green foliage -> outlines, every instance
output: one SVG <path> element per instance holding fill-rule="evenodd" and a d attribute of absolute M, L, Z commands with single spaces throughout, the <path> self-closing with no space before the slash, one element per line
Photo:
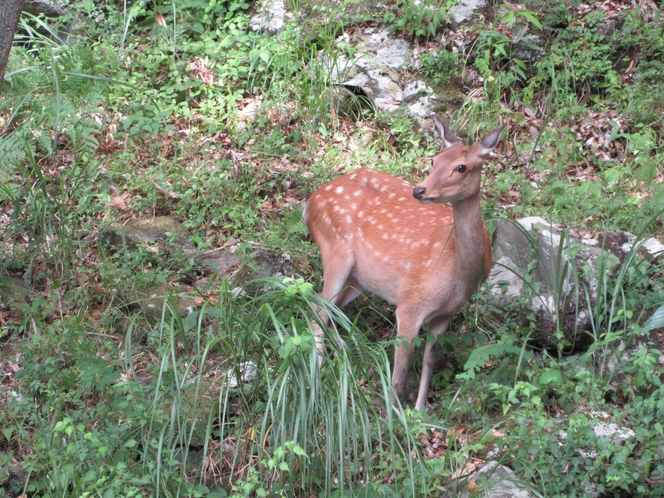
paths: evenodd
<path fill-rule="evenodd" d="M 135 494 L 165 492 L 202 496 L 210 490 L 199 479 L 204 461 L 213 462 L 223 472 L 216 484 L 231 485 L 234 496 L 268 493 L 291 495 L 294 490 L 307 490 L 315 494 L 346 489 L 359 479 L 371 481 L 395 473 L 401 482 L 407 478 L 411 494 L 424 485 L 425 471 L 417 459 L 402 465 L 416 450 L 406 422 L 391 405 L 389 362 L 381 345 L 372 344 L 339 313 L 313 293 L 312 284 L 288 278 L 284 283 L 265 281 L 267 292 L 251 298 L 222 284 L 214 299 L 184 319 L 171 313 L 166 299 L 161 322 L 157 324 L 156 358 L 152 364 L 136 364 L 143 348 L 135 344 L 132 326 L 127 332 L 122 359 L 107 355 L 114 346 L 88 335 L 88 324 L 65 321 L 23 345 L 26 358 L 33 358 L 24 367 L 19 377 L 25 388 L 20 398 L 11 398 L 9 435 L 22 434 L 24 468 L 32 475 L 25 489 L 44 496 L 60 495 L 67 489 L 81 495 L 114 493 Z M 322 371 L 318 369 L 318 357 L 309 323 L 303 318 L 313 302 L 325 307 L 347 334 L 329 341 L 336 354 Z M 88 410 L 85 400 L 101 396 L 106 399 Z M 247 469 L 245 458 L 252 455 L 262 456 Z M 223 445 L 235 446 L 229 462 Z M 334 476 L 348 476 L 335 485 Z M 375 406 L 376 394 L 382 398 L 381 406 Z M 138 382 L 138 369 L 143 371 L 143 382 Z M 50 354 L 57 343 L 60 355 Z M 370 395 L 362 385 L 374 386 Z M 95 356 L 96 351 L 103 352 L 104 360 Z M 255 377 L 245 377 L 248 368 Z"/>
<path fill-rule="evenodd" d="M 405 0 L 396 3 L 392 9 L 385 13 L 383 20 L 386 24 L 392 25 L 396 30 L 401 31 L 412 37 L 428 39 L 434 37 L 439 29 L 449 20 L 449 9 L 456 4 L 456 0 L 425 0 L 421 1 Z"/>
<path fill-rule="evenodd" d="M 458 52 L 444 51 L 438 52 L 423 52 L 420 56 L 420 71 L 435 85 L 440 85 L 449 81 L 449 78 L 458 74 L 461 61 Z"/>
<path fill-rule="evenodd" d="M 11 54 L 0 110 L 0 340 L 8 353 L 0 393 L 0 494 L 47 496 L 315 496 L 434 496 L 456 488 L 455 478 L 472 458 L 503 460 L 544 496 L 576 496 L 591 485 L 602 495 L 649 496 L 661 495 L 664 400 L 660 344 L 649 343 L 647 334 L 662 326 L 661 264 L 640 258 L 638 245 L 612 273 L 599 265 L 596 301 L 583 289 L 573 300 L 590 302 L 592 346 L 585 352 L 568 356 L 559 334 L 556 354 L 530 348 L 533 320 L 501 307 L 500 321 L 484 318 L 499 309 L 482 294 L 454 320 L 449 335 L 439 338 L 446 365 L 432 378 L 432 408 L 426 415 L 392 407 L 389 364 L 392 311 L 381 301 L 358 300 L 347 317 L 313 293 L 320 269 L 297 204 L 313 190 L 348 167 L 370 166 L 413 180 L 422 177 L 436 146 L 408 115 L 358 114 L 352 122 L 331 106 L 332 68 L 344 75 L 353 56 L 337 37 L 381 18 L 394 30 L 420 41 L 420 74 L 435 86 L 454 85 L 463 63 L 484 78 L 450 119 L 472 138 L 504 121 L 512 128 L 500 160 L 489 163 L 484 191 L 489 214 L 509 208 L 512 214 L 543 214 L 567 226 L 592 230 L 634 229 L 636 217 L 649 220 L 637 240 L 661 231 L 664 191 L 661 183 L 663 38 L 661 13 L 621 7 L 617 17 L 581 7 L 578 0 L 503 5 L 490 25 L 468 24 L 461 31 L 472 42 L 453 53 L 439 43 L 453 1 L 396 2 L 378 15 L 361 2 L 291 4 L 294 19 L 275 35 L 249 28 L 250 2 L 239 0 L 165 2 L 85 2 L 71 5 L 73 17 L 92 19 L 71 46 L 61 42 L 60 23 L 25 17 Z M 281 251 L 303 277 L 238 286 L 216 281 L 188 247 L 161 249 L 148 244 L 111 253 L 99 233 L 100 225 L 164 213 L 182 218 L 198 251 L 262 246 Z M 572 266 L 573 245 L 563 236 L 549 278 L 560 301 L 564 276 L 586 275 L 588 270 Z M 315 304 L 329 311 L 335 325 L 324 328 L 326 353 L 321 370 L 311 327 Z M 619 155 L 609 161 L 593 156 L 585 127 L 619 145 Z M 636 434 L 628 438 L 598 438 L 594 429 L 612 423 Z M 164 295 L 148 298 L 129 292 L 152 290 L 158 283 Z M 606 128 L 596 127 L 596 115 L 614 111 Z M 168 291 L 194 285 L 198 290 L 173 296 Z M 536 297 L 540 290 L 526 274 L 522 279 Z M 532 46 L 530 35 L 539 35 L 543 51 Z M 19 292 L 5 284 L 17 281 L 25 285 Z M 178 299 L 190 309 L 180 315 Z"/>
<path fill-rule="evenodd" d="M 484 78 L 489 78 L 494 71 L 506 70 L 507 73 L 515 73 L 522 81 L 527 79 L 526 71 L 527 63 L 517 56 L 515 52 L 519 45 L 531 51 L 542 51 L 542 48 L 528 41 L 528 35 L 531 25 L 541 31 L 542 25 L 533 11 L 519 9 L 509 4 L 501 5 L 505 11 L 501 16 L 500 21 L 512 29 L 510 36 L 496 30 L 486 30 L 481 33 L 478 51 L 482 56 L 475 59 L 475 65 Z"/>

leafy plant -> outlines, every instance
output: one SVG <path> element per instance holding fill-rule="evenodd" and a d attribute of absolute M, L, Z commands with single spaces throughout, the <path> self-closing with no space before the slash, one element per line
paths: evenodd
<path fill-rule="evenodd" d="M 386 12 L 383 19 L 385 23 L 393 25 L 398 30 L 408 34 L 408 36 L 428 39 L 435 36 L 437 32 L 449 18 L 449 11 L 452 6 L 456 4 L 456 0 L 447 0 L 443 2 L 439 0 L 425 0 L 420 2 L 416 2 L 411 0 L 405 0 L 402 2 L 397 2 L 392 11 Z"/>
<path fill-rule="evenodd" d="M 541 31 L 543 27 L 533 11 L 523 10 L 508 4 L 500 6 L 506 11 L 500 16 L 500 21 L 512 30 L 509 35 L 497 30 L 485 30 L 480 35 L 480 42 L 478 46 L 478 52 L 482 55 L 475 59 L 475 65 L 485 78 L 489 78 L 494 71 L 504 70 L 515 74 L 524 82 L 527 78 L 526 72 L 527 66 L 525 61 L 515 55 L 517 47 L 521 46 L 532 51 L 541 52 L 542 48 L 531 42 L 527 33 L 532 25 Z"/>

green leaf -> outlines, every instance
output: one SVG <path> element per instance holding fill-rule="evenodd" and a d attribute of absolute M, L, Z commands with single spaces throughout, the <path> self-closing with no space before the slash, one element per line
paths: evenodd
<path fill-rule="evenodd" d="M 96 471 L 92 470 L 88 470 L 82 477 L 81 480 L 84 482 L 89 482 L 95 479 L 97 475 Z"/>
<path fill-rule="evenodd" d="M 523 12 L 519 12 L 519 14 L 527 19 L 534 25 L 539 29 L 542 30 L 542 26 L 540 22 L 535 15 L 535 13 L 531 11 L 521 11 Z"/>
<path fill-rule="evenodd" d="M 643 330 L 646 331 L 658 328 L 664 327 L 664 305 L 663 305 L 653 313 L 653 314 L 646 322 L 643 327 Z"/>
<path fill-rule="evenodd" d="M 134 439 L 131 439 L 127 441 L 123 446 L 127 448 L 132 448 L 136 447 L 137 443 L 138 442 Z"/>
<path fill-rule="evenodd" d="M 295 347 L 291 337 L 286 337 L 283 344 L 279 349 L 278 352 L 280 356 L 284 359 L 286 359 L 293 355 L 295 351 Z"/>
<path fill-rule="evenodd" d="M 306 457 L 306 453 L 305 452 L 300 446 L 296 445 L 295 444 L 292 448 L 292 452 L 299 456 Z"/>
<path fill-rule="evenodd" d="M 546 369 L 541 375 L 539 381 L 539 385 L 546 385 L 553 384 L 558 385 L 562 383 L 562 377 L 560 371 L 551 369 Z"/>

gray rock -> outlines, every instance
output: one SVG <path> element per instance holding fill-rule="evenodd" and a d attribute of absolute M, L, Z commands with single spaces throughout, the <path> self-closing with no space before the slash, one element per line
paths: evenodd
<path fill-rule="evenodd" d="M 632 429 L 620 426 L 615 423 L 607 423 L 602 421 L 598 421 L 593 427 L 593 433 L 597 439 L 603 439 L 610 438 L 612 443 L 616 445 L 623 443 L 635 438 L 636 434 Z M 598 452 L 589 448 L 584 449 L 578 449 L 577 452 L 584 458 L 593 460 L 598 458 Z M 568 438 L 568 434 L 565 430 L 558 433 L 559 444 L 561 447 Z M 607 414 L 600 412 L 590 412 L 589 415 L 593 421 L 597 420 Z"/>
<path fill-rule="evenodd" d="M 247 361 L 239 364 L 237 368 L 239 371 L 239 377 L 236 373 L 236 369 L 234 368 L 228 370 L 225 375 L 229 387 L 234 388 L 243 383 L 248 383 L 256 377 L 257 373 L 257 365 L 252 361 Z"/>
<path fill-rule="evenodd" d="M 373 109 L 384 112 L 394 112 L 404 108 L 409 115 L 422 119 L 431 117 L 438 102 L 433 90 L 422 81 L 403 82 L 400 70 L 413 62 L 413 49 L 411 44 L 403 39 L 392 38 L 387 27 L 377 28 L 371 27 L 365 29 L 358 35 L 352 37 L 347 34 L 342 35 L 338 41 L 340 45 L 346 47 L 345 52 L 352 55 L 342 55 L 333 59 L 321 57 L 320 63 L 328 68 L 332 81 L 348 90 L 348 93 L 337 92 L 334 96 L 337 107 L 344 110 L 347 106 L 342 102 L 350 95 L 363 95 L 369 100 Z"/>
<path fill-rule="evenodd" d="M 457 25 L 471 20 L 473 16 L 487 6 L 486 0 L 457 0 L 456 4 L 450 9 L 450 12 L 452 19 Z"/>
<path fill-rule="evenodd" d="M 233 252 L 229 249 L 223 251 L 210 253 L 205 253 L 197 257 L 197 261 L 212 271 L 226 274 L 230 269 L 238 267 L 240 264 L 240 260 L 237 255 Z"/>
<path fill-rule="evenodd" d="M 616 19 L 606 19 L 599 22 L 594 26 L 594 30 L 600 35 L 606 39 L 610 38 L 615 32 L 616 26 Z"/>
<path fill-rule="evenodd" d="M 542 59 L 544 52 L 543 48 L 544 40 L 539 36 L 534 34 L 530 34 L 522 37 L 515 45 L 512 54 L 515 57 L 523 61 L 528 61 L 532 63 L 537 62 Z"/>
<path fill-rule="evenodd" d="M 514 473 L 511 469 L 493 461 L 487 463 L 478 471 L 474 474 L 459 480 L 457 488 L 460 492 L 456 494 L 448 493 L 441 495 L 441 498 L 450 498 L 454 497 L 463 498 L 477 497 L 506 498 L 529 498 L 533 496 L 522 482 Z"/>
<path fill-rule="evenodd" d="M 250 28 L 255 31 L 261 30 L 275 34 L 282 30 L 286 23 L 286 20 L 292 17 L 286 10 L 285 1 L 283 0 L 266 0 L 260 8 L 260 12 L 250 19 Z"/>
<path fill-rule="evenodd" d="M 634 235 L 627 232 L 623 232 L 627 240 L 621 247 L 624 253 L 628 253 L 640 244 L 639 251 L 648 256 L 648 259 L 654 260 L 664 255 L 664 245 L 654 238 L 650 238 L 640 243 Z"/>
<path fill-rule="evenodd" d="M 598 261 L 607 260 L 606 266 L 610 271 L 620 262 L 614 255 L 599 248 L 582 245 L 567 235 L 559 233 L 549 222 L 538 217 L 520 219 L 516 222 L 500 220 L 494 234 L 494 263 L 488 282 L 492 299 L 504 306 L 506 302 L 521 310 L 523 318 L 532 312 L 537 319 L 536 330 L 532 337 L 537 342 L 547 348 L 554 348 L 559 343 L 554 333 L 559 332 L 572 344 L 585 345 L 590 338 L 581 332 L 589 328 L 592 315 L 589 309 L 596 302 L 598 285 L 597 276 Z M 586 288 L 590 297 L 590 304 L 586 296 Z M 585 267 L 590 268 L 588 272 L 581 271 Z"/>
<path fill-rule="evenodd" d="M 183 247 L 189 247 L 188 232 L 178 220 L 170 216 L 164 216 L 160 217 L 140 218 L 130 220 L 124 224 L 116 223 L 103 229 L 102 236 L 107 240 L 110 245 L 120 248 L 125 246 L 132 249 L 141 244 L 148 243 L 148 244 L 163 243 Z"/>
<path fill-rule="evenodd" d="M 140 310 L 142 317 L 151 321 L 161 319 L 164 310 L 165 305 L 168 317 L 172 312 L 183 317 L 192 313 L 196 307 L 194 300 L 194 295 L 184 286 L 178 285 L 174 286 L 162 285 L 158 285 L 144 290 L 126 289 L 118 289 L 117 298 L 132 310 Z"/>
<path fill-rule="evenodd" d="M 46 17 L 57 17 L 62 16 L 68 13 L 68 8 L 62 5 L 58 2 L 54 0 L 26 0 L 22 7 L 23 12 L 27 12 L 36 16 L 43 13 Z"/>

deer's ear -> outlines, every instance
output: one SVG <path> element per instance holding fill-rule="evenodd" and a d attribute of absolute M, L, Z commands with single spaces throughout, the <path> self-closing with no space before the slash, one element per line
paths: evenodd
<path fill-rule="evenodd" d="M 477 145 L 480 147 L 479 154 L 482 159 L 485 159 L 490 153 L 497 145 L 499 141 L 500 136 L 502 132 L 506 125 L 501 125 L 500 127 L 493 131 Z"/>
<path fill-rule="evenodd" d="M 460 141 L 449 128 L 447 128 L 434 114 L 434 122 L 446 149 L 456 144 L 460 143 Z"/>

